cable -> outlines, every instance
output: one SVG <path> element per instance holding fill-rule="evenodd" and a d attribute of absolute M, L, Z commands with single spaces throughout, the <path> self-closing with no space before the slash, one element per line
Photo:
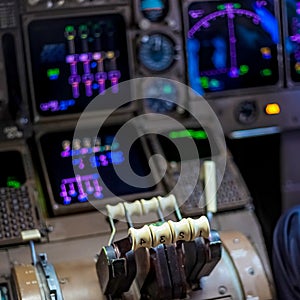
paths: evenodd
<path fill-rule="evenodd" d="M 281 216 L 275 228 L 273 239 L 273 263 L 274 275 L 277 287 L 278 295 L 278 299 L 285 300 L 287 299 L 292 300 L 300 300 L 300 225 L 300 205 L 299 205 L 291 209 Z"/>

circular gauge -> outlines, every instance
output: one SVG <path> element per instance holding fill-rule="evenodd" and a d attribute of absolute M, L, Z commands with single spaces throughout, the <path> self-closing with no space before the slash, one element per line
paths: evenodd
<path fill-rule="evenodd" d="M 151 35 L 146 35 L 142 37 L 140 44 L 138 56 L 140 61 L 145 67 L 151 71 L 160 72 L 165 70 L 169 68 L 172 64 L 174 60 L 175 53 L 174 44 L 172 40 L 166 36 L 161 34 L 155 34 Z"/>
<path fill-rule="evenodd" d="M 145 98 L 147 106 L 154 112 L 165 113 L 173 111 L 176 107 L 176 104 L 178 96 L 178 90 L 175 84 L 167 80 L 163 80 L 161 79 L 151 81 L 151 84 L 148 85 L 145 90 Z"/>
<path fill-rule="evenodd" d="M 163 20 L 167 14 L 168 12 L 168 1 L 166 0 L 141 0 L 140 9 L 145 18 L 152 22 L 159 22 Z"/>

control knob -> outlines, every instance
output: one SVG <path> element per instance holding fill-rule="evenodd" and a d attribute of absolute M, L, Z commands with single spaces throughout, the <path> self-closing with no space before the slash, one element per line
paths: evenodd
<path fill-rule="evenodd" d="M 257 107 L 255 101 L 245 101 L 241 103 L 240 103 L 236 111 L 236 117 L 238 122 L 244 124 L 249 124 L 253 122 L 257 119 Z"/>

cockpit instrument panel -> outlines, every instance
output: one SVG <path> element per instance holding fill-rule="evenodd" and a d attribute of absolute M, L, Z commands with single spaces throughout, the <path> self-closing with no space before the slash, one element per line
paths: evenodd
<path fill-rule="evenodd" d="M 146 68 L 151 71 L 156 73 L 165 71 L 171 66 L 174 61 L 175 51 L 175 47 L 174 42 L 167 36 L 159 33 L 155 33 L 157 34 L 145 35 L 141 38 L 140 43 L 138 57 L 141 64 Z"/>
<path fill-rule="evenodd" d="M 285 48 L 288 62 L 287 66 L 288 70 L 288 77 L 290 84 L 296 84 L 300 82 L 300 4 L 298 1 L 288 0 L 284 2 L 285 19 L 286 25 L 284 28 L 285 34 Z"/>
<path fill-rule="evenodd" d="M 280 34 L 274 1 L 258 1 L 249 0 L 245 1 L 202 1 L 192 2 L 188 7 L 187 51 L 189 80 L 191 87 L 201 94 L 240 89 L 276 85 L 279 81 L 278 46 L 280 42 Z"/>
<path fill-rule="evenodd" d="M 152 22 L 158 22 L 162 21 L 168 12 L 168 0 L 141 0 L 140 5 L 140 9 L 142 13 L 145 18 Z"/>
<path fill-rule="evenodd" d="M 26 177 L 22 159 L 22 156 L 20 152 L 13 150 L 15 151 L 8 151 L 0 152 L 0 158 L 2 169 L 0 177 L 0 188 L 11 188 L 15 188 L 17 189 L 21 187 L 26 181 Z"/>
<path fill-rule="evenodd" d="M 123 15 L 116 13 L 111 14 L 49 19 L 43 19 L 33 20 L 28 23 L 28 33 L 33 94 L 37 114 L 41 116 L 47 116 L 68 115 L 82 112 L 94 97 L 104 95 L 107 88 L 111 88 L 112 93 L 120 93 L 118 83 L 129 79 L 129 68 L 125 21 Z"/>
<path fill-rule="evenodd" d="M 116 137 L 119 127 L 114 126 L 110 126 L 100 130 L 98 136 L 92 138 L 88 130 L 80 132 L 80 138 L 73 138 L 73 131 L 49 132 L 42 135 L 39 140 L 41 157 L 44 163 L 44 174 L 49 191 L 49 198 L 54 214 L 67 213 L 71 213 L 75 211 L 82 211 L 88 208 L 91 209 L 89 202 L 103 205 L 111 202 L 113 197 L 118 196 L 127 198 L 131 195 L 144 195 L 155 192 L 155 185 L 153 177 L 146 177 L 150 172 L 146 153 L 145 144 L 139 139 L 135 141 L 131 147 L 128 155 L 126 155 L 128 137 L 124 135 Z M 134 186 L 125 182 L 122 178 L 128 178 L 131 173 L 129 172 L 133 172 L 142 178 L 142 185 L 137 184 Z M 135 132 L 135 129 L 131 126 L 131 132 Z"/>

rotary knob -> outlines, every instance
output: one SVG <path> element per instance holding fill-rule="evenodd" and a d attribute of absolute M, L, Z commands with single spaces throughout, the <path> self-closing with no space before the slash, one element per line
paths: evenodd
<path fill-rule="evenodd" d="M 241 103 L 240 103 L 238 107 L 237 106 L 236 115 L 237 121 L 242 124 L 250 124 L 254 122 L 257 118 L 257 106 L 255 101 L 245 101 Z"/>

